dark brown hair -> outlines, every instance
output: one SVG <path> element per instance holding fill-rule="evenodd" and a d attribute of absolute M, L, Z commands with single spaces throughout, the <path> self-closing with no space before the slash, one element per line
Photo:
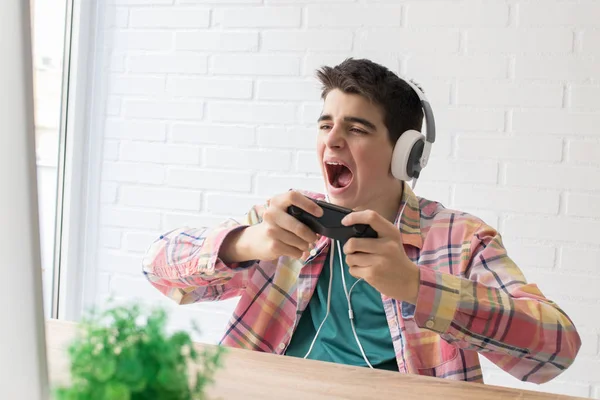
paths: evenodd
<path fill-rule="evenodd" d="M 387 68 L 383 66 L 366 59 L 357 59 L 349 58 L 335 67 L 323 66 L 315 74 L 323 86 L 321 96 L 323 100 L 331 90 L 338 89 L 346 93 L 352 93 L 361 95 L 382 108 L 384 116 L 384 122 L 388 130 L 391 143 L 395 144 L 399 136 L 408 129 L 420 130 L 423 122 L 423 113 L 418 95 L 414 91 L 407 83 Z"/>

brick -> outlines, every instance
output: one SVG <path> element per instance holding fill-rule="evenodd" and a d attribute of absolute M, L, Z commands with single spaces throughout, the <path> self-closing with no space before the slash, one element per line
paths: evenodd
<path fill-rule="evenodd" d="M 106 115 L 111 116 L 115 116 L 120 114 L 121 113 L 122 103 L 122 98 L 118 96 L 110 95 L 108 97 L 107 95 L 106 106 Z"/>
<path fill-rule="evenodd" d="M 238 124 L 232 125 L 209 125 L 190 123 L 174 123 L 171 128 L 171 138 L 173 142 L 190 143 L 206 144 L 246 146 L 254 144 L 255 140 L 254 128 L 242 126 Z"/>
<path fill-rule="evenodd" d="M 198 228 L 207 227 L 214 227 L 225 221 L 225 217 L 220 217 L 204 215 L 197 213 L 193 214 L 189 213 L 166 212 L 163 218 L 164 231 L 167 231 L 185 226 Z"/>
<path fill-rule="evenodd" d="M 566 297 L 567 298 L 558 297 L 561 307 L 574 322 L 578 329 L 585 329 L 596 330 L 600 329 L 600 321 L 596 318 L 590 318 L 590 315 L 596 315 L 598 307 L 597 302 L 591 301 L 587 301 Z"/>
<path fill-rule="evenodd" d="M 112 204 L 116 203 L 117 199 L 118 191 L 118 186 L 116 183 L 102 182 L 100 186 L 100 202 L 103 204 Z"/>
<path fill-rule="evenodd" d="M 121 139 L 145 140 L 152 141 L 164 141 L 166 138 L 166 124 L 162 122 L 152 121 L 131 120 L 127 119 L 108 118 L 105 120 L 104 131 L 104 138 Z"/>
<path fill-rule="evenodd" d="M 436 139 L 433 146 L 431 151 L 430 158 L 447 158 L 451 156 L 452 152 L 454 138 L 447 132 L 436 131 Z"/>
<path fill-rule="evenodd" d="M 218 5 L 225 4 L 257 4 L 262 3 L 262 0 L 179 0 L 178 3 L 185 4 L 220 4 Z"/>
<path fill-rule="evenodd" d="M 307 24 L 309 28 L 322 27 L 400 27 L 402 6 L 400 5 L 370 5 L 353 5 L 340 7 L 339 5 L 311 5 L 307 6 Z"/>
<path fill-rule="evenodd" d="M 271 148 L 308 149 L 315 149 L 316 137 L 318 132 L 316 126 L 313 128 L 296 128 L 274 127 L 259 127 L 257 131 L 258 135 L 258 145 L 262 147 Z"/>
<path fill-rule="evenodd" d="M 563 242 L 578 243 L 597 244 L 597 237 L 596 233 L 600 227 L 600 222 L 596 221 L 559 217 L 545 218 L 547 217 L 513 216 L 508 215 L 504 222 L 503 235 L 521 238 L 529 238 L 539 240 L 547 240 L 553 242 Z M 564 281 L 562 288 L 569 287 Z"/>
<path fill-rule="evenodd" d="M 600 283 L 600 276 L 594 277 L 587 275 L 578 275 L 571 272 L 566 274 L 561 273 L 537 270 L 529 270 L 527 275 L 528 281 L 537 283 L 544 294 L 549 298 L 553 298 L 565 292 L 565 288 L 577 288 L 576 296 L 583 300 L 594 300 L 597 296 L 596 290 L 592 287 Z"/>
<path fill-rule="evenodd" d="M 187 28 L 205 28 L 209 27 L 210 21 L 210 10 L 206 9 L 197 9 L 185 7 L 179 7 L 175 8 L 147 8 L 131 9 L 130 26 L 134 28 L 174 28 L 178 29 Z"/>
<path fill-rule="evenodd" d="M 494 132 L 503 131 L 505 123 L 504 111 L 495 110 L 456 108 L 445 107 L 434 110 L 434 116 L 437 126 L 444 130 L 461 132 L 474 131 L 480 132 L 485 131 Z"/>
<path fill-rule="evenodd" d="M 140 252 L 144 253 L 148 250 L 149 246 L 159 238 L 161 232 L 155 231 L 157 232 L 125 232 L 123 240 L 124 243 L 123 248 L 128 251 L 135 252 Z"/>
<path fill-rule="evenodd" d="M 596 30 L 592 31 L 593 30 L 585 30 L 582 36 L 581 53 L 584 55 L 596 55 L 600 54 L 600 50 L 598 44 L 600 41 L 600 31 Z"/>
<path fill-rule="evenodd" d="M 571 86 L 571 101 L 570 108 L 593 109 L 600 112 L 600 87 L 596 86 Z M 598 66 L 600 69 L 600 62 Z"/>
<path fill-rule="evenodd" d="M 395 73 L 399 73 L 399 60 L 398 55 L 381 52 L 358 51 L 356 52 L 333 53 L 329 52 L 310 53 L 306 56 L 303 68 L 303 74 L 314 78 L 316 70 L 321 68 L 323 66 L 330 66 L 332 67 L 339 64 L 347 58 L 351 56 L 355 58 L 366 58 L 386 67 Z"/>
<path fill-rule="evenodd" d="M 252 7 L 224 9 L 218 9 L 218 14 L 221 14 L 215 18 L 225 28 L 258 28 L 262 29 L 269 28 L 300 28 L 302 9 L 297 7 L 266 7 Z"/>
<path fill-rule="evenodd" d="M 296 122 L 296 106 L 292 104 L 247 103 L 225 102 L 212 102 L 208 104 L 208 118 L 214 122 L 229 122 L 252 123 L 292 123 Z"/>
<path fill-rule="evenodd" d="M 206 150 L 206 158 L 205 162 L 207 167 L 222 168 L 230 168 L 246 170 L 251 169 L 262 171 L 289 171 L 291 162 L 291 154 L 289 151 L 273 150 L 255 150 L 224 148 L 211 148 Z"/>
<path fill-rule="evenodd" d="M 576 55 L 538 55 L 534 56 L 528 55 L 515 55 L 515 78 L 519 80 L 538 79 L 569 81 L 577 81 L 581 82 L 600 78 L 600 71 L 599 64 L 595 59 Z"/>
<path fill-rule="evenodd" d="M 432 200 L 437 201 L 447 206 L 451 203 L 450 199 L 451 189 L 449 184 L 438 184 L 420 181 L 415 188 L 415 193 L 417 196 Z"/>
<path fill-rule="evenodd" d="M 574 140 L 569 142 L 568 149 L 567 157 L 569 162 L 576 163 L 591 163 L 596 164 L 600 163 L 600 143 L 596 142 L 580 141 L 576 141 Z"/>
<path fill-rule="evenodd" d="M 325 184 L 323 178 L 319 177 L 290 176 L 290 175 L 281 176 L 263 175 L 259 174 L 257 177 L 257 193 L 262 196 L 273 196 L 278 194 L 287 192 L 290 189 L 303 190 L 307 190 L 319 193 L 325 193 Z"/>
<path fill-rule="evenodd" d="M 543 392 L 539 394 L 541 398 L 548 396 L 553 397 L 551 393 L 587 398 L 589 396 L 590 384 L 582 383 L 571 380 L 561 380 L 562 376 L 542 385 L 527 382 L 523 382 L 516 379 L 498 368 L 498 372 L 486 376 L 485 382 L 490 385 L 501 386 L 536 392 Z M 532 393 L 532 398 L 536 395 Z"/>
<path fill-rule="evenodd" d="M 298 75 L 300 68 L 300 58 L 296 56 L 278 55 L 269 55 L 265 54 L 257 55 L 228 55 L 215 55 L 212 59 L 211 71 L 216 74 L 224 74 L 229 75 L 233 74 L 258 76 L 265 75 L 277 75 L 279 76 Z"/>
<path fill-rule="evenodd" d="M 497 183 L 497 178 L 498 164 L 494 161 L 454 161 L 448 160 L 430 159 L 428 165 L 421 174 L 421 177 L 429 181 L 436 181 L 460 183 Z"/>
<path fill-rule="evenodd" d="M 102 179 L 108 181 L 137 183 L 156 184 L 161 184 L 165 182 L 165 167 L 161 165 L 145 163 L 104 162 L 102 169 Z"/>
<path fill-rule="evenodd" d="M 105 296 L 109 294 L 109 287 L 110 283 L 111 275 L 110 273 L 106 273 L 98 272 L 94 279 L 94 287 L 96 299 L 101 296 Z"/>
<path fill-rule="evenodd" d="M 581 273 L 585 273 L 597 275 L 600 274 L 600 250 L 580 247 L 562 246 L 559 268 L 560 270 L 569 271 L 576 271 Z"/>
<path fill-rule="evenodd" d="M 174 0 L 107 0 L 107 4 L 130 5 L 163 5 L 172 4 Z"/>
<path fill-rule="evenodd" d="M 458 95 L 457 104 L 462 105 L 491 106 L 539 107 L 553 107 L 560 108 L 562 105 L 563 93 L 563 88 L 561 84 L 514 83 L 503 83 L 464 81 L 459 82 L 457 91 Z"/>
<path fill-rule="evenodd" d="M 499 213 L 494 211 L 486 210 L 480 208 L 482 207 L 466 207 L 456 211 L 461 213 L 465 212 L 471 215 L 494 229 L 498 230 Z"/>
<path fill-rule="evenodd" d="M 318 174 L 321 176 L 321 171 L 319 161 L 315 151 L 308 152 L 304 151 L 297 151 L 296 172 Z"/>
<path fill-rule="evenodd" d="M 126 58 L 124 54 L 112 54 L 108 59 L 106 63 L 106 69 L 107 67 L 110 72 L 125 72 L 126 66 Z"/>
<path fill-rule="evenodd" d="M 118 159 L 119 155 L 119 142 L 114 140 L 105 140 L 103 144 L 103 160 L 108 161 L 114 161 Z"/>
<path fill-rule="evenodd" d="M 204 55 L 190 54 L 182 52 L 173 53 L 161 55 L 153 54 L 129 55 L 127 66 L 129 71 L 145 73 L 178 73 L 203 74 L 208 71 L 208 57 Z"/>
<path fill-rule="evenodd" d="M 349 57 L 348 52 L 341 53 L 323 52 L 318 52 L 314 53 L 309 53 L 306 57 L 303 66 L 302 70 L 303 75 L 310 76 L 313 80 L 317 69 L 325 66 L 333 66 L 337 65 Z"/>
<path fill-rule="evenodd" d="M 468 35 L 466 48 L 468 54 L 483 53 L 492 54 L 505 53 L 517 54 L 530 53 L 536 54 L 545 53 L 559 53 L 564 54 L 573 52 L 573 33 L 571 29 L 559 28 L 553 28 L 527 29 L 519 28 L 515 29 L 511 28 L 474 28 L 468 30 L 467 35 Z"/>
<path fill-rule="evenodd" d="M 320 85 L 314 80 L 309 81 L 291 80 L 264 80 L 258 81 L 257 92 L 257 98 L 260 100 L 306 100 L 313 101 L 320 98 Z"/>
<path fill-rule="evenodd" d="M 124 117 L 155 119 L 192 120 L 202 120 L 204 103 L 200 101 L 172 100 L 141 100 L 125 99 L 123 106 L 123 113 Z"/>
<path fill-rule="evenodd" d="M 453 55 L 446 55 L 442 56 L 436 55 L 417 54 L 409 58 L 407 64 L 407 75 L 415 78 L 424 77 L 447 78 L 464 78 L 468 79 L 481 78 L 495 79 L 496 78 L 506 78 L 508 73 L 508 58 L 505 56 L 475 56 Z M 443 64 L 443 68 L 439 67 Z"/>
<path fill-rule="evenodd" d="M 473 26 L 496 27 L 506 26 L 508 23 L 509 13 L 509 9 L 507 4 L 489 2 L 465 2 L 429 1 L 427 2 L 414 2 L 409 4 L 406 9 L 407 15 L 407 25 L 413 27 L 442 26 L 452 26 L 469 27 Z"/>
<path fill-rule="evenodd" d="M 321 0 L 265 0 L 265 3 L 270 4 L 286 4 L 291 3 L 295 4 L 316 3 L 322 3 L 325 1 Z M 327 3 L 352 3 L 356 1 L 357 0 L 326 0 Z"/>
<path fill-rule="evenodd" d="M 157 301 L 167 301 L 167 298 L 164 296 L 141 275 L 141 260 L 137 266 L 138 272 L 136 277 L 125 276 L 117 275 L 112 278 L 110 286 L 111 295 L 125 298 L 126 299 L 142 299 L 158 306 Z"/>
<path fill-rule="evenodd" d="M 159 143 L 151 143 L 141 142 L 125 141 L 121 143 L 121 160 L 128 161 L 173 164 L 199 164 L 200 160 L 200 150 L 195 147 L 187 145 L 175 145 Z"/>
<path fill-rule="evenodd" d="M 243 215 L 255 205 L 260 204 L 264 204 L 266 200 L 265 198 L 252 196 L 237 196 L 222 194 L 214 194 L 210 193 L 206 195 L 206 200 L 207 204 L 206 208 L 208 212 L 226 215 Z"/>
<path fill-rule="evenodd" d="M 316 128 L 317 121 L 322 111 L 323 103 L 304 103 L 301 107 L 301 123 L 306 124 L 315 124 Z"/>
<path fill-rule="evenodd" d="M 121 191 L 120 203 L 126 206 L 141 207 L 147 207 L 174 210 L 184 210 L 193 211 L 200 210 L 201 202 L 201 196 L 200 192 L 188 190 L 177 190 L 169 188 L 156 188 L 132 186 L 122 186 Z"/>
<path fill-rule="evenodd" d="M 175 37 L 175 49 L 180 50 L 209 51 L 219 52 L 234 51 L 256 51 L 258 48 L 258 33 L 254 32 L 233 32 L 203 31 L 201 32 L 176 32 Z"/>
<path fill-rule="evenodd" d="M 426 97 L 434 110 L 439 108 L 448 106 L 451 100 L 451 96 L 452 84 L 448 81 L 439 79 L 437 80 L 431 79 L 423 80 L 419 80 L 413 79 L 413 81 L 417 83 L 425 91 Z"/>
<path fill-rule="evenodd" d="M 550 110 L 546 111 L 536 110 L 529 110 L 525 111 L 514 111 L 512 121 L 512 131 L 519 133 L 538 133 L 547 134 L 600 136 L 600 114 L 577 112 L 573 112 L 561 110 Z"/>
<path fill-rule="evenodd" d="M 211 77 L 170 77 L 167 81 L 167 92 L 175 96 L 198 97 L 209 98 L 250 99 L 252 96 L 253 85 L 252 80 L 246 79 L 223 79 Z"/>
<path fill-rule="evenodd" d="M 574 193 L 567 193 L 566 210 L 566 215 L 586 217 L 600 218 L 600 195 L 594 195 Z"/>
<path fill-rule="evenodd" d="M 557 26 L 596 27 L 598 22 L 597 17 L 600 13 L 600 4 L 593 1 L 581 1 L 574 3 L 566 2 L 552 1 L 546 6 L 542 7 L 538 4 L 525 2 L 519 4 L 519 26 Z"/>
<path fill-rule="evenodd" d="M 474 207 L 479 207 L 500 212 L 508 211 L 517 212 L 548 214 L 558 214 L 559 209 L 560 193 L 556 191 L 540 190 L 525 188 L 502 187 L 492 186 L 457 185 L 455 188 L 453 205 L 459 208 Z"/>
<path fill-rule="evenodd" d="M 528 269 L 533 268 L 542 268 L 550 270 L 554 268 L 556 259 L 556 248 L 552 246 L 532 244 L 511 238 L 503 236 L 503 243 L 509 256 L 523 271 L 527 272 Z"/>
<path fill-rule="evenodd" d="M 100 228 L 99 231 L 99 247 L 104 248 L 119 249 L 121 246 L 121 240 L 122 234 L 121 230 L 117 229 L 107 228 Z"/>
<path fill-rule="evenodd" d="M 129 9 L 124 7 L 116 7 L 108 6 L 107 8 L 105 24 L 106 28 L 127 28 L 129 24 Z"/>
<path fill-rule="evenodd" d="M 581 338 L 582 343 L 579 354 L 583 356 L 596 356 L 598 353 L 598 347 L 599 335 L 592 331 L 587 331 L 577 330 Z"/>
<path fill-rule="evenodd" d="M 357 31 L 355 37 L 355 50 L 364 51 L 396 53 L 440 53 L 445 54 L 457 53 L 459 49 L 459 31 L 456 29 L 434 28 L 428 28 L 425 35 L 422 30 L 381 28 L 361 31 Z M 394 43 L 393 47 L 390 47 L 390 43 Z"/>
<path fill-rule="evenodd" d="M 136 51 L 143 50 L 162 51 L 171 50 L 173 45 L 173 33 L 168 31 L 151 31 L 116 31 L 108 32 L 107 45 L 114 51 L 132 50 Z"/>
<path fill-rule="evenodd" d="M 98 271 L 104 271 L 122 274 L 137 275 L 141 275 L 141 271 L 142 259 L 140 255 L 135 255 L 127 254 L 113 250 L 99 250 L 97 266 Z"/>
<path fill-rule="evenodd" d="M 165 92 L 165 77 L 133 76 L 124 76 L 120 74 L 114 74 L 108 77 L 108 89 L 109 93 L 114 94 L 143 95 L 155 95 Z"/>
<path fill-rule="evenodd" d="M 100 220 L 101 226 L 107 226 L 127 228 L 150 229 L 160 229 L 160 213 L 153 211 L 146 211 L 128 208 L 113 206 L 104 206 L 101 211 Z"/>
<path fill-rule="evenodd" d="M 600 190 L 600 180 L 598 179 L 598 168 L 583 167 L 575 166 L 568 166 L 561 164 L 556 165 L 532 164 L 514 162 L 506 165 L 506 184 L 509 186 L 523 186 L 569 190 Z"/>
<path fill-rule="evenodd" d="M 235 171 L 235 172 L 215 170 L 208 170 L 173 168 L 168 170 L 167 185 L 175 187 L 225 191 L 250 192 L 252 188 L 252 174 L 247 172 Z"/>
<path fill-rule="evenodd" d="M 312 30 L 308 31 L 266 31 L 262 33 L 261 49 L 267 51 L 280 51 L 284 52 L 293 51 L 350 51 L 352 47 L 353 32 L 340 30 Z"/>
<path fill-rule="evenodd" d="M 558 138 L 550 138 L 539 136 L 524 137 L 492 136 L 485 135 L 469 136 L 460 134 L 457 139 L 457 156 L 461 159 L 484 159 L 515 160 L 544 161 L 557 162 L 562 160 L 562 139 Z M 532 150 L 539 149 L 540 151 Z"/>

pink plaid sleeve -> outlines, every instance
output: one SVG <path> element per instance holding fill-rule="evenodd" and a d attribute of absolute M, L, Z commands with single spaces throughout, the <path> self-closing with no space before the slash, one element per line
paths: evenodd
<path fill-rule="evenodd" d="M 234 263 L 227 266 L 219 257 L 219 250 L 226 237 L 233 232 L 259 222 L 263 206 L 254 206 L 241 222 L 230 219 L 213 229 L 203 228 L 190 228 L 186 227 L 174 230 L 159 237 L 150 247 L 146 253 L 142 263 L 142 270 L 149 282 L 162 293 L 177 303 L 182 304 L 223 299 L 239 296 L 245 287 L 251 271 L 257 261 L 252 260 L 242 263 Z"/>
<path fill-rule="evenodd" d="M 521 271 L 509 257 L 502 243 L 500 233 L 482 223 L 475 231 L 470 242 L 463 251 L 457 267 L 458 273 L 453 274 L 421 268 L 421 281 L 415 313 L 415 320 L 419 326 L 438 332 L 447 341 L 464 349 L 477 351 L 507 372 L 521 380 L 537 383 L 543 383 L 553 379 L 573 363 L 581 345 L 581 340 L 574 325 L 567 315 L 553 302 L 545 297 L 535 284 L 527 283 Z"/>

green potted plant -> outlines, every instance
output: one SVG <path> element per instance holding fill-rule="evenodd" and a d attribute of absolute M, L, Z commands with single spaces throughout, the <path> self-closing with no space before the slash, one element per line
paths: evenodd
<path fill-rule="evenodd" d="M 132 304 L 125 306 L 112 306 L 101 312 L 93 310 L 80 322 L 77 336 L 69 347 L 71 380 L 70 385 L 56 388 L 55 393 L 57 400 L 70 400 L 134 400 L 138 399 L 175 400 L 205 399 L 205 389 L 213 380 L 214 373 L 220 368 L 224 350 L 222 346 L 208 347 L 200 352 L 195 348 L 188 333 L 184 331 L 178 331 L 171 334 L 166 333 L 167 316 L 163 309 L 156 308 L 144 313 L 140 304 Z"/>

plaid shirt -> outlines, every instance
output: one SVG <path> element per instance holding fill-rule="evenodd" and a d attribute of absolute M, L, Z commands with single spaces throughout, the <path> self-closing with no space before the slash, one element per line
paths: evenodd
<path fill-rule="evenodd" d="M 571 365 L 581 345 L 580 338 L 571 320 L 556 304 L 544 297 L 535 284 L 528 283 L 520 270 L 508 256 L 498 232 L 472 215 L 447 209 L 439 203 L 415 196 L 408 184 L 405 188 L 400 208 L 407 202 L 401 221 L 401 233 L 405 250 L 410 259 L 420 267 L 420 286 L 416 306 L 381 295 L 400 372 L 468 381 L 483 381 L 478 353 L 520 380 L 538 383 L 549 381 Z M 152 244 L 143 260 L 143 272 L 153 286 L 179 304 L 241 297 L 227 326 L 220 344 L 283 355 L 298 323 L 312 296 L 329 250 L 330 239 L 322 237 L 318 243 L 317 254 L 306 261 L 285 257 L 272 261 L 251 261 L 226 265 L 218 256 L 223 240 L 232 232 L 260 222 L 265 206 L 254 206 L 241 221 L 230 219 L 214 229 L 177 229 L 162 236 Z M 323 199 L 322 195 L 306 193 L 314 198 Z"/>

